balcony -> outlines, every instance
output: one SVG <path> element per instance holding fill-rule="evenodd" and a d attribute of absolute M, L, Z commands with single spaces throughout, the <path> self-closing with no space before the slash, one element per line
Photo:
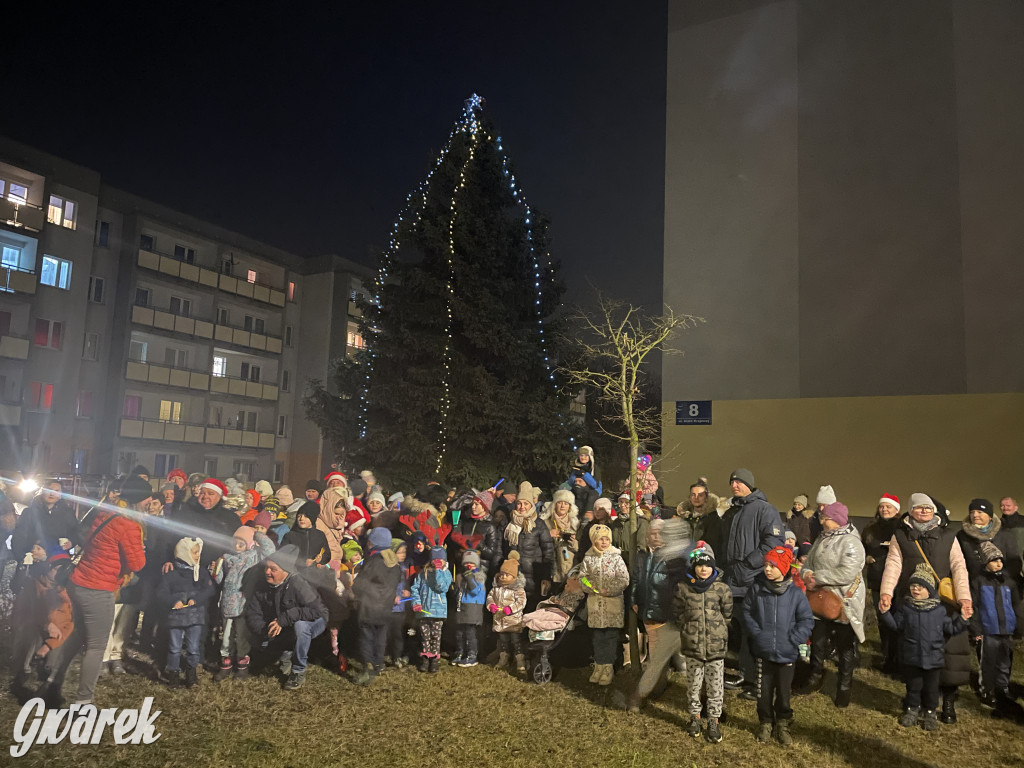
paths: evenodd
<path fill-rule="evenodd" d="M 203 339 L 215 339 L 222 342 L 277 354 L 281 353 L 284 344 L 280 337 L 266 335 L 224 325 L 216 325 L 208 321 L 177 315 L 157 308 L 134 305 L 131 311 L 131 321 L 140 325 L 192 336 Z"/>
<path fill-rule="evenodd" d="M 21 360 L 26 360 L 28 356 L 30 343 L 28 339 L 11 336 L 0 336 L 0 357 L 4 357 Z"/>
<path fill-rule="evenodd" d="M 136 381 L 205 391 L 209 391 L 210 381 L 210 374 L 206 372 L 175 368 L 169 366 L 145 363 L 141 361 L 129 360 L 126 365 L 126 379 Z"/>
<path fill-rule="evenodd" d="M 46 214 L 43 208 L 26 203 L 19 203 L 6 198 L 0 198 L 0 222 L 14 228 L 38 232 L 42 230 L 46 220 Z"/>
<path fill-rule="evenodd" d="M 177 423 L 145 419 L 135 419 L 124 417 L 121 421 L 119 435 L 124 438 L 176 442 L 181 443 L 200 444 L 259 449 L 274 449 L 276 439 L 273 433 L 252 432 L 193 424 Z"/>
<path fill-rule="evenodd" d="M 170 256 L 139 248 L 138 263 L 140 267 L 185 280 L 196 284 L 219 289 L 228 293 L 283 308 L 285 304 L 285 293 L 272 286 L 260 283 L 253 283 L 178 260 Z"/>
<path fill-rule="evenodd" d="M 15 267 L 4 265 L 0 267 L 0 292 L 9 292 L 22 293 L 34 295 L 36 293 L 37 279 L 36 273 L 31 270 L 25 270 Z"/>
<path fill-rule="evenodd" d="M 17 404 L 0 402 L 0 427 L 18 427 L 21 423 L 21 406 Z"/>
<path fill-rule="evenodd" d="M 209 391 L 213 393 L 277 401 L 278 397 L 278 389 L 276 385 L 250 381 L 238 378 L 223 376 L 212 376 L 209 383 Z"/>

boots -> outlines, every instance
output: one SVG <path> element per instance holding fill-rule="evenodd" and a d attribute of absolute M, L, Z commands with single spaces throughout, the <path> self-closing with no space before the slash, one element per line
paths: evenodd
<path fill-rule="evenodd" d="M 167 673 L 167 683 L 169 688 L 176 689 L 180 687 L 180 674 L 179 670 L 169 670 Z"/>
<path fill-rule="evenodd" d="M 525 658 L 525 655 L 521 653 L 517 653 L 515 656 L 516 671 L 521 674 L 525 674 L 527 670 Z"/>
<path fill-rule="evenodd" d="M 756 735 L 756 739 L 758 743 L 769 743 L 772 736 L 772 723 L 760 723 L 759 729 Z"/>
<path fill-rule="evenodd" d="M 235 680 L 244 680 L 248 678 L 249 674 L 250 657 L 247 655 L 237 660 L 235 671 Z"/>
<path fill-rule="evenodd" d="M 958 695 L 956 688 L 946 688 L 942 690 L 943 695 L 942 708 L 940 718 L 941 722 L 947 724 L 955 724 L 957 720 L 955 705 Z"/>
<path fill-rule="evenodd" d="M 228 657 L 224 657 L 221 661 L 219 668 L 214 677 L 214 682 L 221 682 L 229 677 L 233 668 L 231 659 Z"/>
<path fill-rule="evenodd" d="M 510 660 L 510 656 L 508 652 L 504 651 L 500 651 L 496 667 L 500 669 L 505 668 L 508 666 Z"/>
<path fill-rule="evenodd" d="M 421 672 L 424 673 L 428 672 L 429 666 L 429 658 L 425 656 L 421 656 L 417 669 Z"/>
<path fill-rule="evenodd" d="M 938 721 L 934 710 L 925 710 L 923 714 L 921 725 L 922 729 L 926 731 L 934 731 L 938 730 Z"/>
<path fill-rule="evenodd" d="M 597 684 L 601 678 L 603 666 L 595 663 L 593 667 L 593 671 L 589 679 L 589 683 Z"/>
<path fill-rule="evenodd" d="M 852 696 L 852 686 L 854 669 L 856 668 L 859 656 L 856 645 L 851 645 L 841 649 L 838 654 L 838 681 L 835 702 L 836 707 L 844 708 L 849 706 Z M 855 636 L 851 641 L 855 640 Z"/>
<path fill-rule="evenodd" d="M 190 689 L 196 687 L 198 684 L 197 669 L 195 666 L 190 666 L 185 668 L 185 686 Z"/>
<path fill-rule="evenodd" d="M 780 720 L 776 724 L 774 734 L 780 745 L 785 746 L 792 746 L 793 740 L 789 730 L 789 721 Z"/>
<path fill-rule="evenodd" d="M 602 669 L 601 675 L 598 681 L 598 685 L 605 686 L 610 685 L 614 676 L 614 668 L 613 664 L 604 664 L 606 665 L 601 665 Z"/>
<path fill-rule="evenodd" d="M 433 674 L 438 672 L 439 666 L 439 656 L 432 656 L 429 660 L 427 672 Z"/>
<path fill-rule="evenodd" d="M 904 711 L 899 720 L 899 724 L 903 727 L 909 728 L 917 725 L 920 719 L 921 712 L 920 708 L 905 708 Z"/>

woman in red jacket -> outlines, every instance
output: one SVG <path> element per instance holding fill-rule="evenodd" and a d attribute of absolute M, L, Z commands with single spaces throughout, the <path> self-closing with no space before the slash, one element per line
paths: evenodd
<path fill-rule="evenodd" d="M 93 516 L 82 557 L 72 574 L 68 590 L 74 609 L 75 626 L 71 637 L 55 652 L 58 658 L 52 661 L 47 682 L 40 693 L 50 706 L 61 707 L 60 693 L 64 677 L 71 662 L 84 647 L 78 691 L 74 703 L 82 705 L 91 703 L 102 663 L 102 659 L 114 617 L 115 593 L 127 576 L 142 569 L 145 561 L 141 526 L 129 517 L 105 508 Z M 153 493 L 150 483 L 133 475 L 122 484 L 121 498 L 133 509 L 144 514 L 145 507 Z"/>

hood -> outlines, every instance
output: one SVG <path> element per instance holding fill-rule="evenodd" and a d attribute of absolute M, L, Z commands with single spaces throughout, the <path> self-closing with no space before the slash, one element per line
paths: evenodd
<path fill-rule="evenodd" d="M 962 529 L 965 534 L 975 540 L 979 541 L 989 541 L 993 539 L 1001 529 L 1002 525 L 1000 519 L 992 516 L 992 522 L 988 531 L 984 532 L 979 528 L 971 523 L 969 519 L 965 519 L 962 524 Z"/>
<path fill-rule="evenodd" d="M 334 509 L 338 501 L 346 501 L 345 507 L 346 511 L 350 508 L 347 491 L 342 487 L 333 487 L 325 490 L 319 499 L 320 513 L 319 518 L 323 525 L 331 529 L 342 530 L 345 526 L 345 514 L 338 514 Z"/>

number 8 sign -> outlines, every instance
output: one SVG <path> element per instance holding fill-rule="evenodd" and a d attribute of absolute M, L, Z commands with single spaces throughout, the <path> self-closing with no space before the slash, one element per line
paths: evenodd
<path fill-rule="evenodd" d="M 676 401 L 676 425 L 710 425 L 712 422 L 712 401 L 708 400 L 700 401 Z"/>

